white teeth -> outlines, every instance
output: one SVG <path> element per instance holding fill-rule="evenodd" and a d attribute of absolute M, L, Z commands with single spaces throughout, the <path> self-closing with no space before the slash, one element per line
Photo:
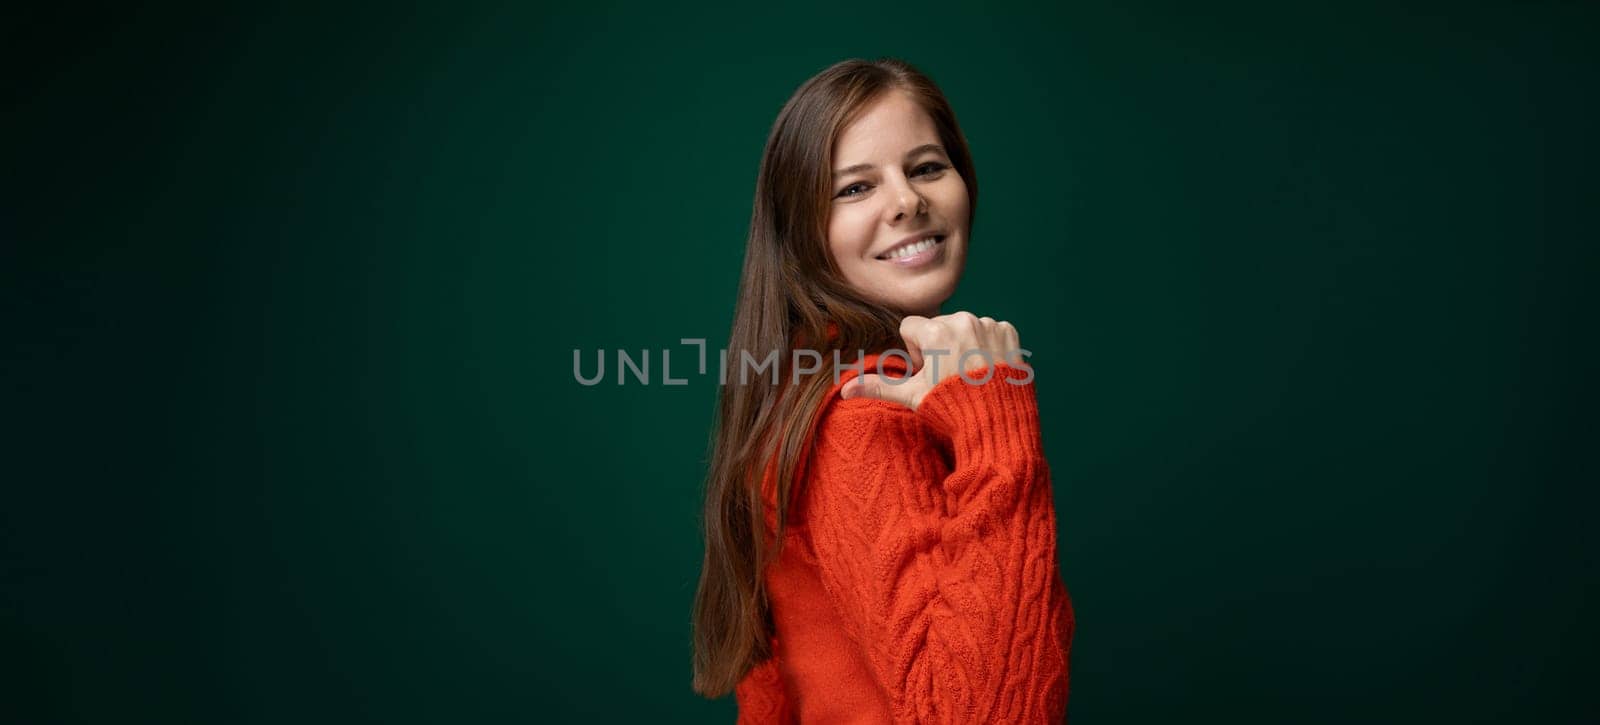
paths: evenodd
<path fill-rule="evenodd" d="M 884 256 L 887 259 L 894 259 L 908 257 L 933 247 L 937 241 L 935 236 L 930 236 L 916 243 L 899 248 Z"/>

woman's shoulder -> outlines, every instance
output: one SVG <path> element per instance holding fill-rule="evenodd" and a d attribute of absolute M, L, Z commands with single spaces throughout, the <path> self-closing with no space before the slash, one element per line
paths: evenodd
<path fill-rule="evenodd" d="M 867 467 L 887 456 L 898 457 L 928 455 L 945 443 L 924 415 L 898 402 L 866 397 L 842 398 L 840 392 L 844 385 L 861 374 L 906 375 L 909 364 L 898 356 L 868 353 L 851 369 L 841 370 L 820 404 L 809 450 L 813 472 L 834 472 Z"/>
<path fill-rule="evenodd" d="M 863 397 L 844 399 L 840 393 L 845 384 L 865 373 L 893 377 L 907 375 L 910 368 L 909 359 L 903 353 L 863 352 L 838 353 L 838 362 L 826 361 L 831 368 L 823 372 L 832 374 L 831 384 L 818 407 L 816 418 L 816 432 L 840 434 L 842 429 L 848 430 L 898 420 L 916 420 L 916 411 L 896 402 Z"/>
<path fill-rule="evenodd" d="M 841 386 L 863 372 L 855 369 L 844 374 L 827 394 L 815 428 L 816 456 L 847 462 L 893 455 L 916 455 L 934 449 L 950 455 L 961 452 L 988 455 L 997 452 L 994 447 L 1032 451 L 1039 449 L 1040 432 L 1032 368 L 1001 363 L 944 378 L 923 395 L 917 410 L 897 402 L 868 397 L 840 398 Z M 886 359 L 881 356 L 865 357 L 866 373 L 876 373 L 875 361 Z M 903 371 L 905 363 L 885 362 L 885 370 Z"/>

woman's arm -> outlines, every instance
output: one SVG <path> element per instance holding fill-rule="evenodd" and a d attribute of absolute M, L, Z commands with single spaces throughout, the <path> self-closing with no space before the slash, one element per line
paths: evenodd
<path fill-rule="evenodd" d="M 893 706 L 896 722 L 1061 722 L 1068 692 L 1068 654 L 1074 627 L 1073 611 L 1058 569 L 1056 523 L 1049 471 L 1042 452 L 1034 386 L 1024 371 L 998 362 L 988 383 L 973 385 L 955 375 L 929 389 L 916 410 L 870 397 L 832 401 L 818 428 L 813 461 L 803 493 L 807 534 L 825 585 L 838 608 L 842 622 L 861 647 Z M 948 439 L 953 460 L 947 462 L 940 438 Z"/>

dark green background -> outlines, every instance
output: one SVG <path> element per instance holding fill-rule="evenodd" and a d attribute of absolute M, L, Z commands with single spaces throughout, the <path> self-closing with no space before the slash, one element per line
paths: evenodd
<path fill-rule="evenodd" d="M 941 82 L 969 135 L 983 189 L 968 276 L 950 306 L 1014 320 L 1033 353 L 1060 515 L 1062 568 L 1078 614 L 1070 711 L 1075 722 L 1574 722 L 1594 720 L 1594 370 L 1596 6 L 1591 2 L 1359 7 L 1347 3 L 1226 5 L 1107 2 L 1061 8 L 865 3 L 769 8 L 566 7 L 129 8 L 5 11 L 0 266 L 4 321 L 0 722 L 383 722 L 732 721 L 733 700 L 703 701 L 689 690 L 689 613 L 701 555 L 697 513 L 716 386 L 578 386 L 570 351 L 678 348 L 675 376 L 689 370 L 683 336 L 726 342 L 761 144 L 780 105 L 803 79 L 842 57 L 904 56 Z"/>

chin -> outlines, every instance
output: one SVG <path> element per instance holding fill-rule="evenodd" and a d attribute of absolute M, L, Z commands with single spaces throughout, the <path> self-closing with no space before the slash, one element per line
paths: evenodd
<path fill-rule="evenodd" d="M 881 270 L 874 270 L 876 279 L 869 281 L 863 280 L 856 283 L 858 289 L 874 289 L 875 293 L 871 295 L 879 304 L 904 314 L 934 314 L 954 293 L 963 271 L 964 255 L 958 253 L 953 259 L 945 260 L 937 266 L 920 271 L 907 273 L 899 271 L 884 275 Z"/>
<path fill-rule="evenodd" d="M 887 296 L 885 301 L 887 305 L 906 314 L 919 314 L 926 315 L 939 309 L 943 303 L 951 297 L 954 291 L 954 279 L 937 281 L 928 280 L 929 284 L 907 289 L 899 289 Z"/>

